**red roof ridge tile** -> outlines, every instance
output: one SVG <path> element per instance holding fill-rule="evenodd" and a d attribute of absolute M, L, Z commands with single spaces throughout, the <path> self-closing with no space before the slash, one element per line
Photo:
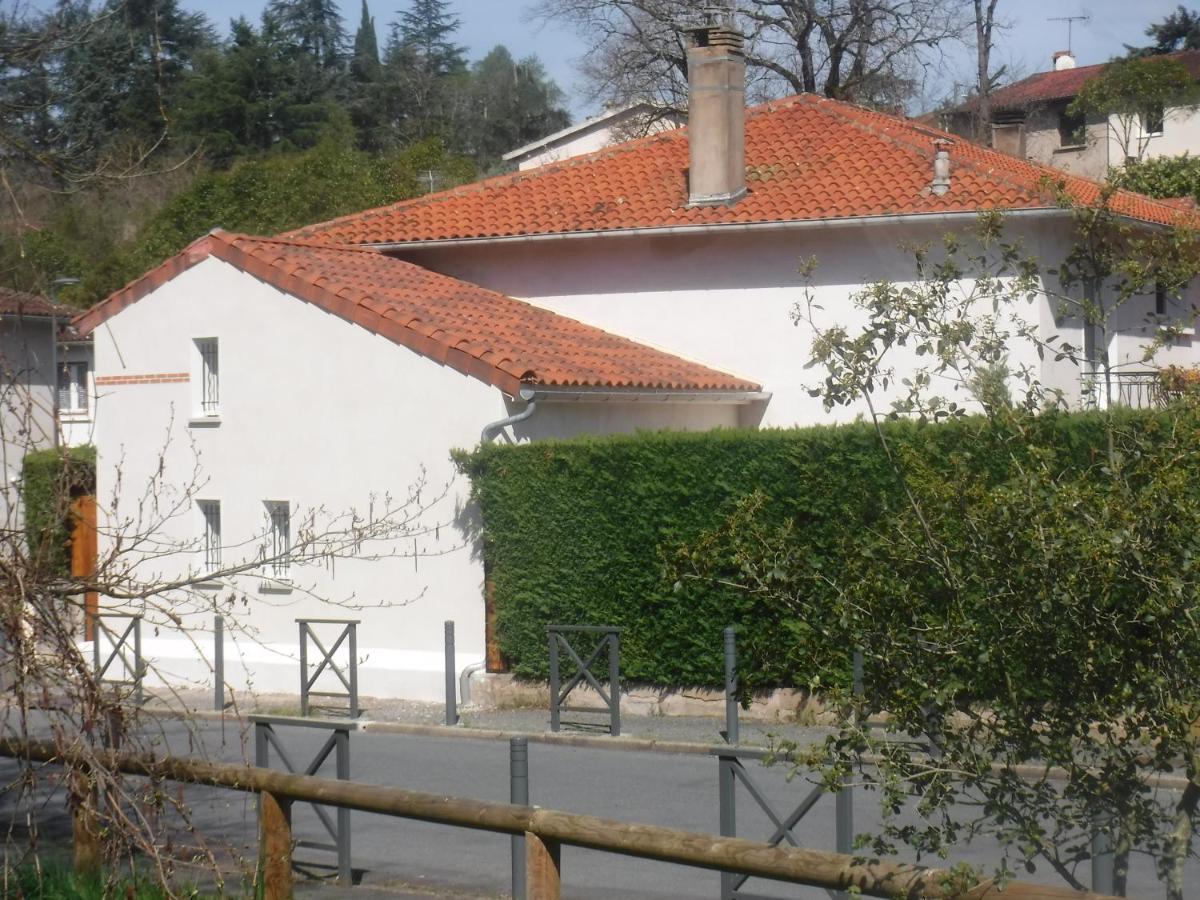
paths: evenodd
<path fill-rule="evenodd" d="M 371 249 L 323 242 L 256 237 L 217 230 L 197 240 L 176 255 L 75 318 L 72 323 L 83 335 L 210 255 L 345 320 L 515 396 L 524 384 L 586 388 L 712 393 L 756 393 L 761 386 L 473 284 L 446 276 Z"/>

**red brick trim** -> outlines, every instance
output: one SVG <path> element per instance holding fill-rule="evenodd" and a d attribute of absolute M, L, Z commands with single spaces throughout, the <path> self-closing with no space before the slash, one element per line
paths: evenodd
<path fill-rule="evenodd" d="M 105 386 L 139 384 L 187 383 L 190 379 L 189 373 L 154 373 L 141 375 L 101 376 L 95 377 L 94 381 L 97 386 Z"/>

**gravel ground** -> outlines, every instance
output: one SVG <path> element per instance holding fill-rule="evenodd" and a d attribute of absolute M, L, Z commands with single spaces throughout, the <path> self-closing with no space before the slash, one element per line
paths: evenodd
<path fill-rule="evenodd" d="M 722 742 L 723 719 L 709 717 L 641 716 L 622 713 L 622 737 L 658 741 L 713 744 Z M 472 729 L 530 734 L 549 733 L 549 713 L 547 709 L 526 708 L 494 710 L 460 709 L 461 726 Z M 361 718 L 367 722 L 421 725 L 444 725 L 443 704 L 367 697 L 360 700 L 365 712 Z M 781 723 L 767 723 L 742 720 L 740 724 L 741 744 L 768 747 L 773 741 L 786 740 L 807 743 L 818 741 L 831 732 L 829 728 Z M 279 694 L 237 696 L 228 711 L 243 715 L 256 712 L 277 715 L 300 715 L 299 695 Z M 146 705 L 147 709 L 181 708 L 204 711 L 212 709 L 212 695 L 201 690 L 151 696 Z M 561 733 L 603 735 L 607 733 L 607 716 L 603 714 L 565 714 Z"/>

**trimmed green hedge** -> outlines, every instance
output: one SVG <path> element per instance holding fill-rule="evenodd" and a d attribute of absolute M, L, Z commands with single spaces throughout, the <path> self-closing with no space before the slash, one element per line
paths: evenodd
<path fill-rule="evenodd" d="M 57 575 L 70 575 L 70 548 L 71 526 L 69 514 L 71 498 L 95 492 L 95 449 L 90 446 L 72 448 L 55 448 L 27 453 L 23 460 L 22 483 L 26 534 L 31 558 L 36 564 Z"/>
<path fill-rule="evenodd" d="M 525 677 L 547 677 L 546 625 L 551 623 L 623 625 L 622 672 L 629 680 L 666 685 L 718 686 L 722 679 L 721 631 L 729 623 L 739 627 L 739 651 L 747 687 L 789 686 L 808 682 L 803 645 L 807 626 L 772 601 L 714 584 L 678 583 L 673 572 L 680 553 L 720 529 L 747 497 L 758 492 L 755 526 L 794 527 L 803 538 L 798 545 L 820 566 L 833 571 L 846 547 L 901 500 L 896 479 L 869 423 L 786 430 L 641 433 L 637 435 L 541 442 L 519 446 L 490 445 L 454 454 L 461 470 L 469 476 L 482 513 L 484 550 L 493 583 L 498 640 L 514 672 Z M 1002 480 L 1027 451 L 1028 443 L 978 418 L 933 425 L 898 422 L 884 426 L 895 453 L 938 471 L 957 455 L 984 478 Z M 1094 463 L 1104 443 L 1101 418 L 1096 413 L 1042 416 L 1033 427 L 1046 430 L 1035 443 L 1054 447 L 1059 466 L 1082 471 Z M 1134 427 L 1151 427 L 1155 413 L 1122 413 Z"/>

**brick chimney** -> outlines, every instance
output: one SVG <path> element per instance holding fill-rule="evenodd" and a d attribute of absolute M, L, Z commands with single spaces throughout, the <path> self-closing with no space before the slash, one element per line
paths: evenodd
<path fill-rule="evenodd" d="M 690 44 L 687 54 L 688 81 L 689 205 L 731 205 L 746 194 L 745 169 L 745 81 L 744 38 L 734 27 L 731 16 L 725 9 L 709 10 L 706 25 L 688 31 Z"/>

